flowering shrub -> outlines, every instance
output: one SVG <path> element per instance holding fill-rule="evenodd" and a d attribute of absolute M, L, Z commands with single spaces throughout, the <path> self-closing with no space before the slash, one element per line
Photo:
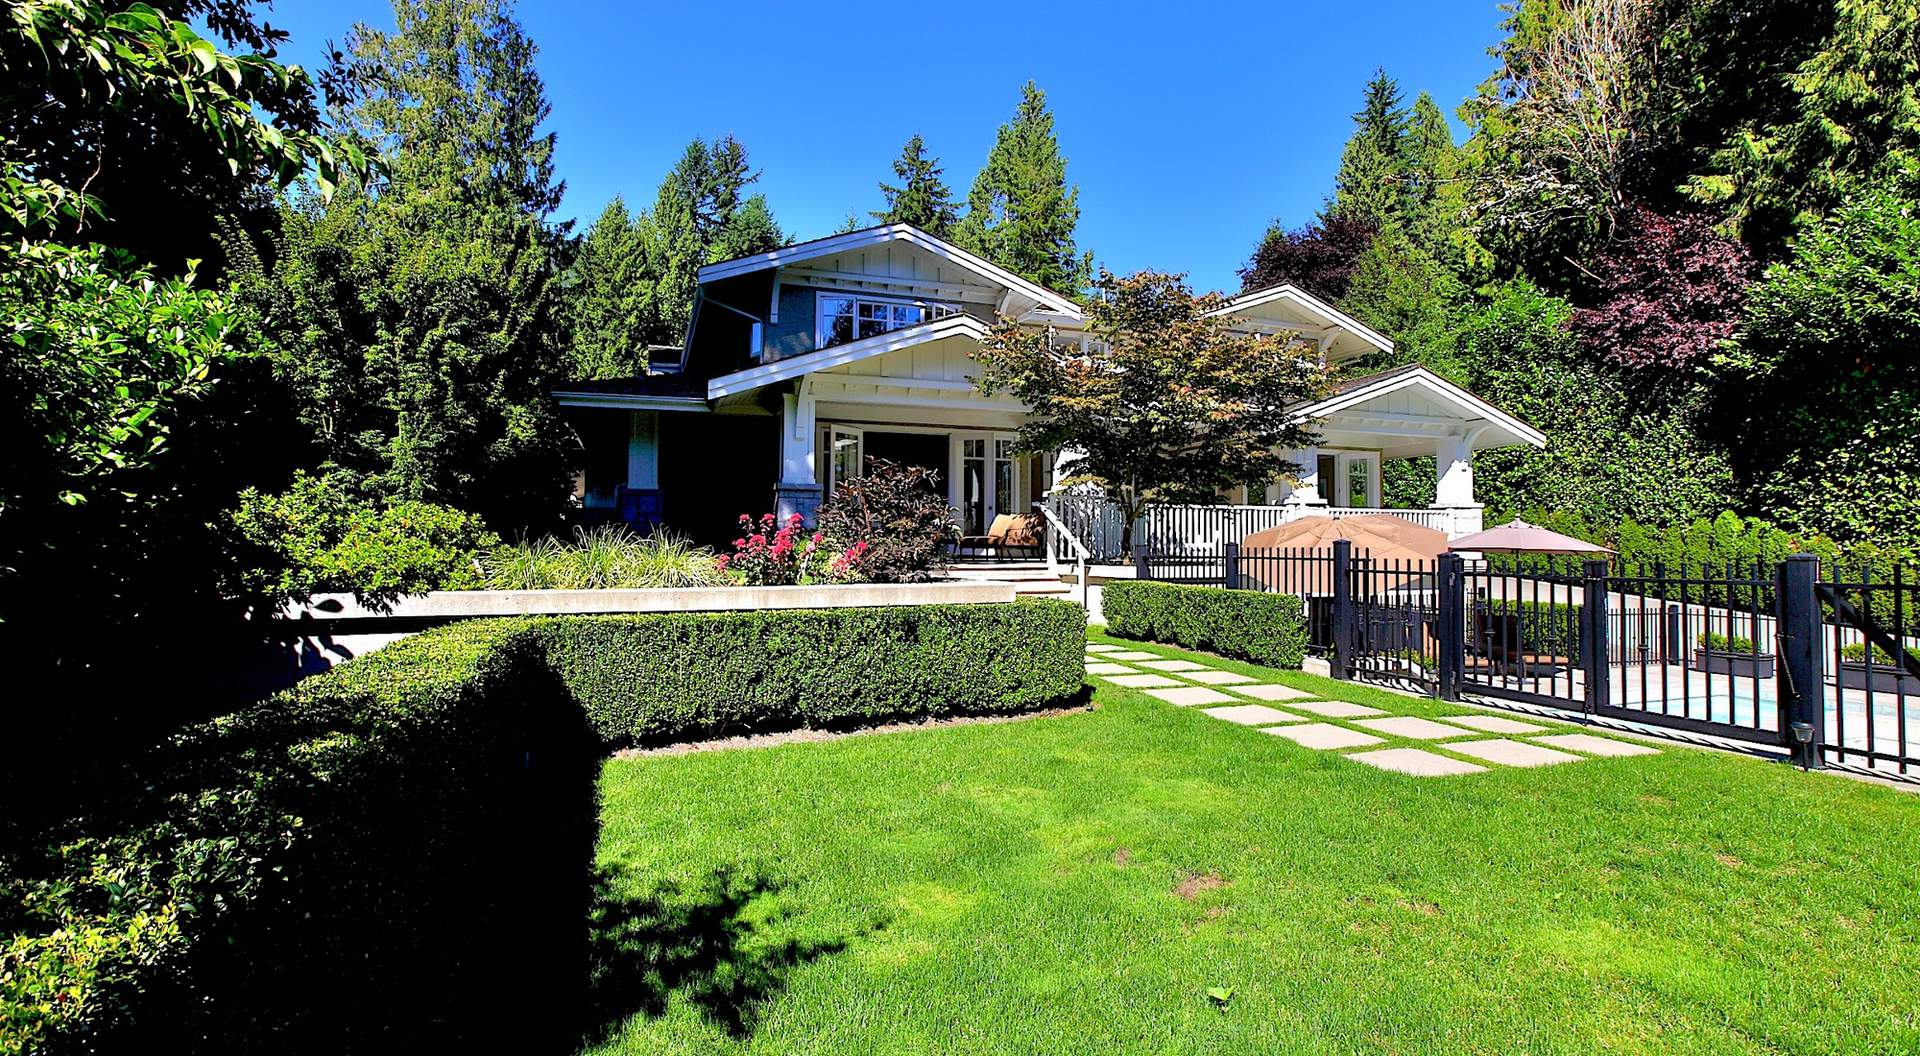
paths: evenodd
<path fill-rule="evenodd" d="M 948 544 L 959 534 L 944 494 L 930 469 L 868 458 L 865 475 L 841 482 L 819 516 L 819 526 L 828 539 L 859 548 L 862 577 L 877 582 L 924 582 L 939 578 L 948 563 Z"/>
<path fill-rule="evenodd" d="M 806 533 L 802 516 L 793 513 L 781 524 L 770 512 L 756 521 L 744 513 L 739 519 L 742 536 L 733 542 L 734 552 L 719 558 L 719 568 L 741 585 L 764 586 L 854 581 L 864 577 L 863 562 L 867 552 L 866 544 L 859 542 L 836 554 L 827 544 L 823 532 Z"/>

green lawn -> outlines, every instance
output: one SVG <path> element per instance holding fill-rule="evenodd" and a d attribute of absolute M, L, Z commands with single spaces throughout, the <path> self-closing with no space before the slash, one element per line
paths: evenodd
<path fill-rule="evenodd" d="M 601 1051 L 647 1053 L 1879 1052 L 1920 1051 L 1920 796 L 1740 757 L 1691 750 L 1435 779 L 1394 775 L 1106 686 L 1083 715 L 607 764 L 600 859 L 618 899 L 606 908 Z M 1314 678 L 1203 658 L 1214 664 L 1414 715 L 1461 711 Z M 1207 993 L 1232 988 L 1223 1009 Z"/>

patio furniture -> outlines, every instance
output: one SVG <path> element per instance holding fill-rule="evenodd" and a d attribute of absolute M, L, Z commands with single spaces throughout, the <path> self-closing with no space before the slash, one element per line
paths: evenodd
<path fill-rule="evenodd" d="M 1466 644 L 1468 658 L 1479 658 L 1496 674 L 1542 675 L 1571 669 L 1575 662 L 1571 657 L 1528 649 L 1522 637 L 1519 613 L 1490 611 L 1485 608 L 1475 608 L 1473 634 Z"/>
<path fill-rule="evenodd" d="M 985 554 L 989 557 L 1011 559 L 1017 556 L 1036 558 L 1043 556 L 1043 520 L 1040 514 L 1001 514 L 996 516 L 984 535 L 962 535 L 955 546 L 956 556 Z"/>

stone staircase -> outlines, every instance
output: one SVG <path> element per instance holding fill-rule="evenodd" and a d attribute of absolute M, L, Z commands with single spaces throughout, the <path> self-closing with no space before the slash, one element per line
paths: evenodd
<path fill-rule="evenodd" d="M 947 573 L 951 579 L 969 582 L 1008 582 L 1014 585 L 1016 595 L 1068 597 L 1074 589 L 1051 572 L 1045 562 L 966 562 L 953 564 Z"/>

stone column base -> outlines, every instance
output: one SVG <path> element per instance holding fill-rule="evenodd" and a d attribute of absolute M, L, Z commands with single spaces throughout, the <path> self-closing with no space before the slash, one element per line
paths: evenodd
<path fill-rule="evenodd" d="M 823 499 L 823 489 L 819 484 L 782 482 L 775 485 L 773 506 L 776 517 L 781 523 L 793 514 L 799 514 L 808 525 L 815 524 L 817 511 Z"/>

